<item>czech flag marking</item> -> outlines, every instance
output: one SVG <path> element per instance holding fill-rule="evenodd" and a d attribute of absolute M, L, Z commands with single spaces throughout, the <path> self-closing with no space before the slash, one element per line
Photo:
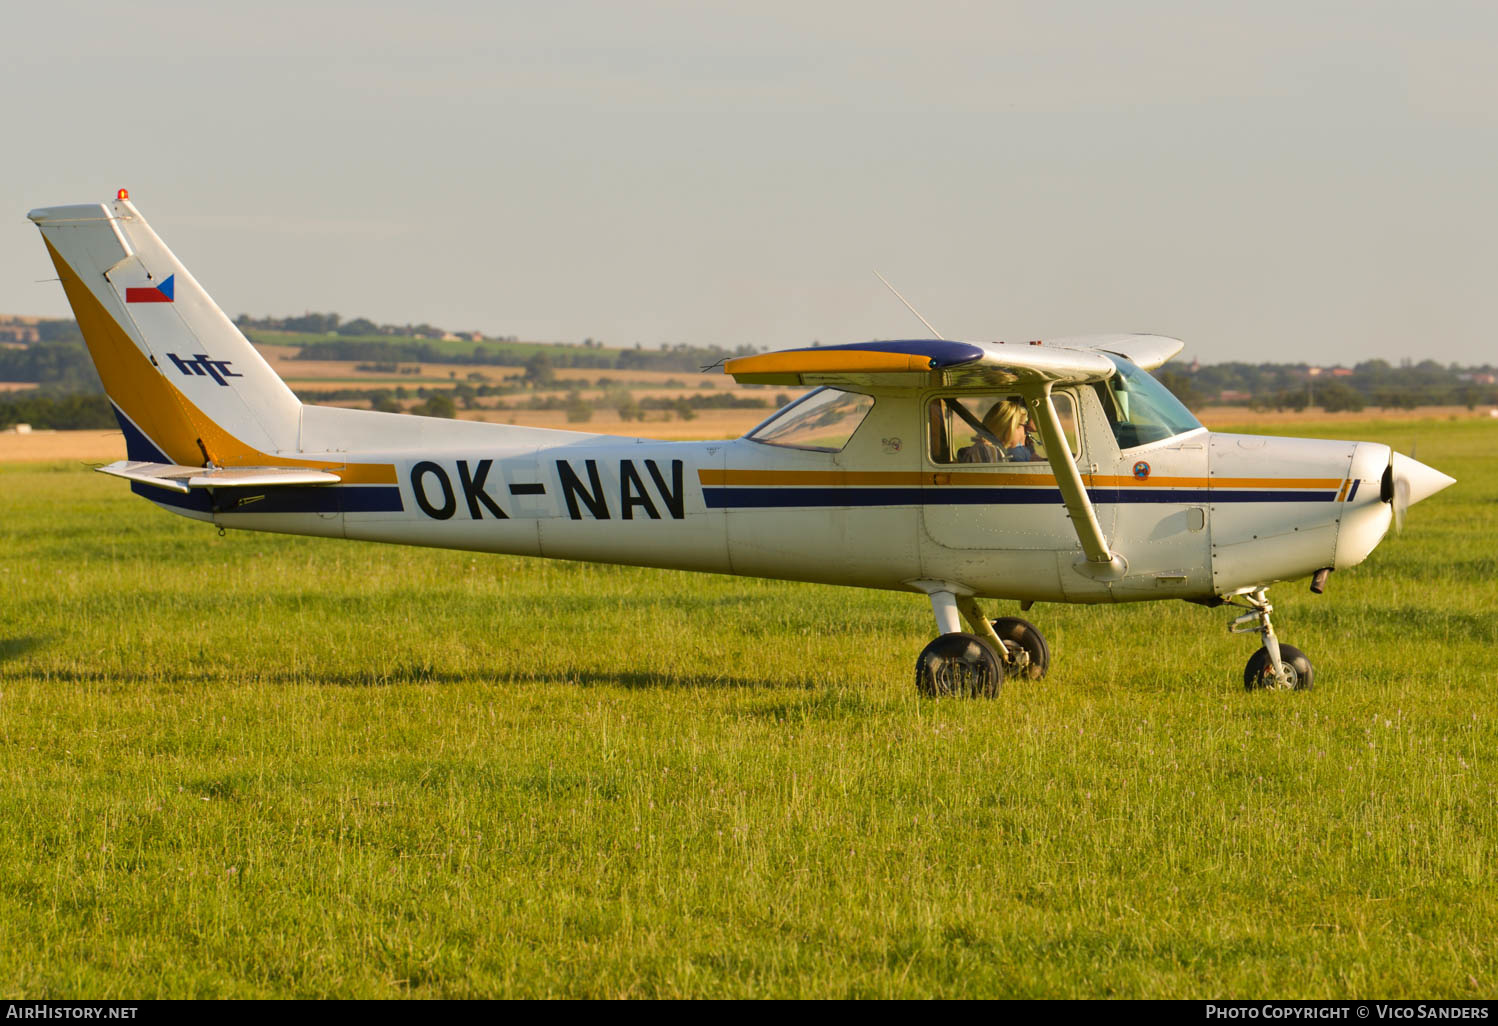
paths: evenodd
<path fill-rule="evenodd" d="M 127 287 L 126 292 L 126 303 L 170 303 L 174 301 L 174 275 L 170 275 L 159 286 L 151 287 Z"/>

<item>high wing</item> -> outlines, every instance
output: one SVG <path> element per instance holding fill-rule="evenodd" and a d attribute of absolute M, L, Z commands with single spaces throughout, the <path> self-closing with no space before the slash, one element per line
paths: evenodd
<path fill-rule="evenodd" d="M 938 340 L 905 340 L 795 349 L 728 360 L 723 370 L 741 383 L 801 385 L 844 385 L 918 389 L 934 387 L 993 386 L 1014 387 L 1024 395 L 1044 439 L 1054 476 L 1085 556 L 1079 569 L 1100 579 L 1122 576 L 1128 568 L 1124 557 L 1110 549 L 1065 438 L 1049 393 L 1053 386 L 1106 380 L 1117 372 L 1109 353 L 1129 359 L 1145 370 L 1156 368 L 1184 348 L 1181 341 L 1162 336 L 1124 334 L 1076 337 L 1016 344 Z"/>
<path fill-rule="evenodd" d="M 888 387 L 1010 386 L 1082 383 L 1103 380 L 1116 373 L 1107 353 L 1125 357 L 1147 370 L 1160 366 L 1183 348 L 1182 341 L 1154 334 L 1079 336 L 1023 343 L 917 340 L 884 341 L 795 349 L 731 359 L 723 370 L 741 383 L 814 386 L 843 384 Z"/>

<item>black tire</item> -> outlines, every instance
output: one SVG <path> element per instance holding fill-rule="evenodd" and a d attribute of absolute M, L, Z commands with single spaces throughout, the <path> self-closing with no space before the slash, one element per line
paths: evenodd
<path fill-rule="evenodd" d="M 917 660 L 915 676 L 917 692 L 928 697 L 996 697 L 1002 688 L 1004 677 L 1003 665 L 997 654 L 986 640 L 970 634 L 955 632 L 936 638 L 924 648 Z"/>
<path fill-rule="evenodd" d="M 1294 690 L 1309 690 L 1313 687 L 1314 671 L 1311 663 L 1302 651 L 1290 645 L 1280 644 L 1281 660 L 1288 672 Z M 1275 685 L 1273 669 L 1267 648 L 1259 648 L 1248 661 L 1244 673 L 1244 688 L 1251 691 Z"/>
<path fill-rule="evenodd" d="M 1002 617 L 992 621 L 993 630 L 1011 653 L 1017 650 L 1023 650 L 1029 655 L 1029 667 L 1021 674 L 1031 680 L 1042 680 L 1047 673 L 1050 659 L 1049 647 L 1042 633 L 1031 623 L 1019 617 Z"/>

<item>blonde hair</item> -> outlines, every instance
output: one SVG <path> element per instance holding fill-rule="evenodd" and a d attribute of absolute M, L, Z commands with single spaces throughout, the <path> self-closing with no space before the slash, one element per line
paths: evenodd
<path fill-rule="evenodd" d="M 1007 441 L 1017 424 L 1024 424 L 1028 418 L 1028 412 L 1022 404 L 1011 400 L 996 403 L 983 418 L 983 426 L 1003 445 L 1007 445 Z"/>

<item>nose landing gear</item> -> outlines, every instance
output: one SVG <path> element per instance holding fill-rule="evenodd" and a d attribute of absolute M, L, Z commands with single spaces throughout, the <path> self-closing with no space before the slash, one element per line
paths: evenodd
<path fill-rule="evenodd" d="M 1227 627 L 1231 633 L 1260 633 L 1264 646 L 1250 657 L 1244 672 L 1244 685 L 1246 690 L 1269 688 L 1292 690 L 1309 690 L 1313 685 L 1314 669 L 1306 656 L 1300 649 L 1279 642 L 1269 618 L 1273 608 L 1267 599 L 1266 589 L 1260 588 L 1244 596 L 1246 603 L 1230 603 L 1248 611 L 1231 622 Z"/>

